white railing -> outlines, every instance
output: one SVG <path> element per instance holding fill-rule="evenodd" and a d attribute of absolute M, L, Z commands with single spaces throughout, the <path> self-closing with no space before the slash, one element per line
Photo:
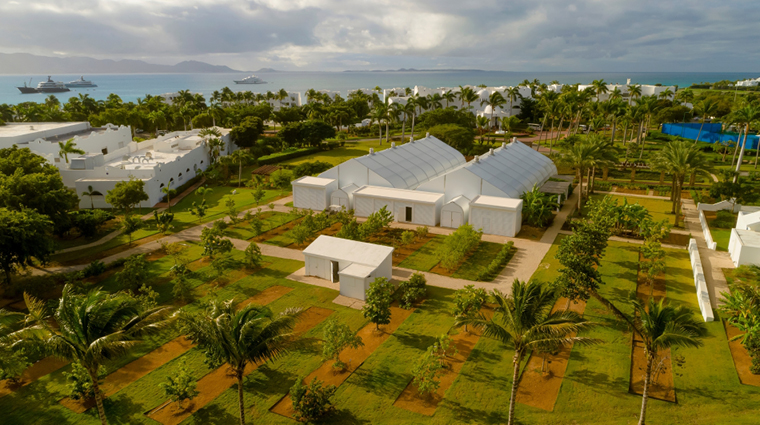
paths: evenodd
<path fill-rule="evenodd" d="M 707 290 L 706 283 L 696 240 L 692 238 L 690 240 L 688 248 L 693 271 L 693 275 L 698 303 L 705 322 L 710 322 L 714 321 L 713 311 L 711 305 L 709 293 Z"/>
<path fill-rule="evenodd" d="M 718 244 L 713 240 L 704 212 L 700 210 L 699 213 L 699 218 L 705 239 L 708 249 L 716 250 Z"/>
<path fill-rule="evenodd" d="M 731 211 L 735 213 L 742 209 L 742 205 L 732 201 L 728 200 L 724 200 L 713 204 L 701 203 L 696 204 L 699 211 L 712 211 L 727 210 Z"/>

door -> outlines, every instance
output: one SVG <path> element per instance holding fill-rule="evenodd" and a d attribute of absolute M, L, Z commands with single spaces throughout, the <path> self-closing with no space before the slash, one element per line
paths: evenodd
<path fill-rule="evenodd" d="M 451 216 L 450 221 L 450 227 L 455 228 L 457 228 L 462 225 L 462 213 L 458 212 L 451 212 L 450 215 Z"/>
<path fill-rule="evenodd" d="M 444 227 L 453 227 L 452 212 L 448 211 L 442 211 L 441 214 L 441 226 Z"/>
<path fill-rule="evenodd" d="M 411 222 L 412 220 L 412 207 L 406 207 L 405 210 L 405 221 L 407 222 Z"/>
<path fill-rule="evenodd" d="M 331 261 L 332 280 L 331 281 L 335 283 L 339 282 L 339 273 L 338 275 L 339 269 L 339 262 L 335 261 Z"/>

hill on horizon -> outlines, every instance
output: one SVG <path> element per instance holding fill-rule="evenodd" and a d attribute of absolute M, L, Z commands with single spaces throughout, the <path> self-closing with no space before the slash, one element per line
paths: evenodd
<path fill-rule="evenodd" d="M 193 60 L 184 61 L 174 65 L 165 65 L 153 64 L 139 60 L 123 60 L 97 59 L 86 57 L 56 57 L 40 56 L 23 53 L 0 53 L 0 74 L 107 74 L 150 73 L 241 73 L 250 72 L 232 69 L 226 66 L 215 65 Z"/>

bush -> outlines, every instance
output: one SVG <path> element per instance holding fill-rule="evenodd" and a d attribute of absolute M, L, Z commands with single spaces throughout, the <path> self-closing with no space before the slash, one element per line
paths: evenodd
<path fill-rule="evenodd" d="M 497 255 L 489 264 L 486 269 L 481 272 L 478 277 L 478 281 L 493 281 L 498 274 L 504 269 L 514 254 L 515 250 L 513 248 L 514 243 L 510 241 L 506 244 L 505 244 Z"/>
<path fill-rule="evenodd" d="M 309 176 L 321 173 L 333 167 L 332 164 L 322 161 L 314 161 L 300 164 L 295 167 L 293 171 L 293 178 L 297 179 L 304 176 Z"/>
<path fill-rule="evenodd" d="M 461 152 L 467 152 L 472 148 L 475 137 L 475 132 L 470 128 L 463 127 L 455 124 L 441 124 L 429 128 L 429 133 L 433 136 L 437 138 Z"/>
<path fill-rule="evenodd" d="M 87 266 L 82 270 L 83 275 L 85 278 L 99 275 L 105 272 L 107 268 L 105 264 L 98 260 L 94 260 Z"/>
<path fill-rule="evenodd" d="M 133 254 L 126 259 L 123 270 L 115 274 L 115 279 L 122 289 L 136 291 L 142 283 L 147 280 L 148 274 L 148 264 L 145 254 Z"/>
<path fill-rule="evenodd" d="M 443 242 L 436 252 L 436 255 L 440 262 L 441 266 L 448 270 L 452 270 L 457 267 L 467 254 L 476 249 L 480 242 L 482 236 L 482 232 L 474 230 L 471 225 L 467 224 L 461 226 L 454 232 L 445 238 Z"/>
<path fill-rule="evenodd" d="M 258 165 L 268 165 L 304 156 L 309 155 L 313 153 L 319 152 L 320 149 L 316 147 L 310 147 L 308 148 L 303 148 L 289 151 L 287 150 L 279 153 L 275 153 L 270 155 L 264 156 L 258 159 Z"/>
<path fill-rule="evenodd" d="M 90 376 L 85 367 L 78 362 L 74 362 L 72 366 L 71 372 L 62 372 L 68 384 L 69 391 L 69 397 L 74 400 L 86 399 L 85 400 L 94 398 L 93 384 Z M 101 381 L 106 375 L 106 367 L 101 365 L 98 370 L 98 380 Z"/>
<path fill-rule="evenodd" d="M 76 228 L 82 236 L 89 238 L 96 235 L 99 228 L 106 222 L 115 218 L 115 217 L 112 213 L 98 209 L 91 209 L 87 210 L 81 210 L 69 212 L 69 217 L 72 223 L 72 226 Z"/>
<path fill-rule="evenodd" d="M 733 228 L 736 223 L 736 218 L 731 212 L 723 210 L 719 210 L 721 211 L 717 211 L 717 218 L 712 221 L 711 225 L 718 228 Z"/>
<path fill-rule="evenodd" d="M 419 393 L 428 396 L 435 392 L 438 388 L 440 384 L 440 375 L 442 368 L 441 362 L 435 346 L 431 346 L 413 365 L 412 371 L 413 375 L 413 383 L 417 388 Z"/>
<path fill-rule="evenodd" d="M 595 181 L 593 187 L 594 185 L 594 190 L 602 191 L 604 192 L 608 192 L 610 191 L 612 187 L 612 183 L 611 182 L 603 181 Z"/>
<path fill-rule="evenodd" d="M 302 379 L 298 379 L 295 384 L 291 387 L 290 391 L 293 408 L 295 412 L 294 417 L 300 421 L 313 421 L 322 417 L 331 412 L 335 408 L 330 401 L 330 399 L 338 388 L 333 385 L 323 385 L 323 382 L 315 378 L 307 385 L 302 385 Z"/>
<path fill-rule="evenodd" d="M 415 301 L 422 299 L 426 296 L 426 280 L 423 274 L 419 273 L 414 273 L 407 282 L 406 280 L 400 284 L 398 289 L 399 293 L 399 303 L 401 308 L 410 309 Z"/>

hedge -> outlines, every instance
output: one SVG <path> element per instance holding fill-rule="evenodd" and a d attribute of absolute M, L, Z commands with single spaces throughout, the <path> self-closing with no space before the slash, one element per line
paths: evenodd
<path fill-rule="evenodd" d="M 498 274 L 504 269 L 514 254 L 515 250 L 513 248 L 514 243 L 511 241 L 504 245 L 500 251 L 487 267 L 478 277 L 478 281 L 493 281 Z"/>
<path fill-rule="evenodd" d="M 281 152 L 265 156 L 258 159 L 258 163 L 260 166 L 274 164 L 283 161 L 308 155 L 320 151 L 320 149 L 316 147 L 310 147 L 308 148 L 302 148 L 295 151 L 287 152 Z"/>

